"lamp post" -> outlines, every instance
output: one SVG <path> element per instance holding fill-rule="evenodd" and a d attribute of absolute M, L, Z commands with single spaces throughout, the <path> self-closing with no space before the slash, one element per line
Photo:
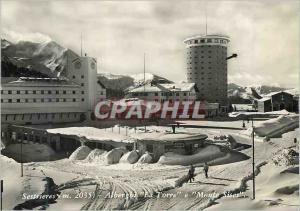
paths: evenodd
<path fill-rule="evenodd" d="M 1 193 L 1 198 L 0 205 L 1 203 L 0 207 L 0 210 L 2 211 L 2 207 L 3 199 L 2 201 L 3 187 L 3 180 L 1 180 L 1 190 L 0 195 Z"/>
<path fill-rule="evenodd" d="M 252 122 L 252 166 L 253 170 L 252 168 L 253 174 L 253 201 L 255 198 L 255 163 L 254 159 L 255 153 L 254 155 L 255 151 L 254 138 L 254 128 L 253 117 L 251 118 Z"/>
<path fill-rule="evenodd" d="M 23 141 L 24 137 L 28 134 L 26 133 L 24 133 L 22 138 L 21 139 L 21 145 L 20 149 L 21 153 L 21 177 L 23 177 Z"/>
<path fill-rule="evenodd" d="M 251 118 L 252 126 L 252 132 L 251 136 L 252 140 L 252 166 L 253 182 L 253 201 L 255 198 L 255 159 L 254 161 L 255 155 L 255 150 L 254 135 L 254 124 L 253 117 L 249 116 L 251 117 L 247 117 L 247 121 L 249 121 L 249 118 Z M 243 118 L 243 123 L 242 127 L 245 128 L 245 123 Z"/>

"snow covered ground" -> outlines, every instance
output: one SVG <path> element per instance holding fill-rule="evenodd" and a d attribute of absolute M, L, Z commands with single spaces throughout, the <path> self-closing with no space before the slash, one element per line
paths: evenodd
<path fill-rule="evenodd" d="M 22 147 L 21 146 L 21 144 L 11 144 L 6 147 L 2 150 L 2 154 L 3 154 L 14 159 L 18 161 L 21 161 L 21 147 L 22 148 L 23 162 L 34 162 L 51 160 L 56 158 L 56 155 L 52 148 L 47 145 L 46 145 L 38 143 L 29 142 L 31 143 L 22 144 Z"/>
<path fill-rule="evenodd" d="M 21 177 L 21 165 L 12 159 L 2 155 L 0 155 L 0 163 L 1 169 L 0 178 L 4 181 L 3 206 L 3 210 L 11 209 L 16 206 L 16 205 L 25 201 L 23 194 L 28 194 L 26 195 L 35 194 L 39 194 L 43 192 L 45 183 L 42 179 L 46 177 L 41 172 L 33 171 L 29 164 L 24 165 L 24 175 L 25 176 Z"/>
<path fill-rule="evenodd" d="M 276 118 L 271 119 L 264 121 L 258 122 L 254 122 L 255 140 L 256 141 L 266 141 L 271 137 L 279 137 L 283 134 L 289 131 L 299 127 L 299 115 L 294 114 L 290 114 L 288 115 L 282 115 Z M 247 129 L 238 133 L 236 133 L 232 136 L 236 137 L 239 136 L 243 138 L 247 137 L 248 138 L 252 136 L 252 132 L 253 130 L 252 125 L 248 123 L 246 127 Z"/>
<path fill-rule="evenodd" d="M 283 115 L 287 115 L 291 113 L 286 110 L 280 110 L 280 111 L 264 112 L 242 112 L 244 111 L 237 112 L 233 112 L 229 113 L 228 117 L 229 116 L 230 117 L 247 116 L 255 115 L 256 117 L 258 116 L 275 115 L 273 116 Z"/>
<path fill-rule="evenodd" d="M 177 165 L 166 165 L 157 163 L 151 164 L 135 163 L 137 164 L 119 163 L 113 165 L 101 164 L 97 162 L 89 162 L 94 159 L 88 157 L 84 160 L 61 159 L 56 161 L 25 163 L 25 174 L 33 177 L 26 183 L 35 186 L 41 178 L 46 176 L 51 177 L 58 186 L 61 193 L 55 204 L 50 204 L 48 209 L 147 209 L 157 209 L 161 210 L 168 209 L 215 209 L 233 206 L 233 201 L 238 202 L 235 208 L 246 209 L 261 208 L 265 209 L 272 208 L 290 208 L 296 210 L 298 203 L 294 200 L 297 195 L 297 191 L 290 195 L 286 194 L 287 186 L 294 186 L 296 181 L 295 176 L 290 173 L 279 174 L 290 166 L 274 166 L 272 159 L 275 155 L 281 153 L 285 148 L 294 147 L 293 138 L 298 137 L 299 129 L 284 133 L 280 138 L 272 138 L 267 142 L 257 142 L 255 146 L 255 165 L 262 165 L 257 172 L 257 200 L 249 200 L 251 193 L 251 184 L 252 160 L 248 159 L 243 161 L 224 164 L 224 160 L 217 158 L 210 163 L 209 177 L 205 179 L 201 162 L 196 167 L 196 174 L 195 181 L 191 183 L 185 183 L 181 186 L 177 186 L 179 180 L 186 177 L 189 167 Z M 3 174 L 1 170 L 1 176 L 10 182 L 6 183 L 6 197 L 12 198 L 5 206 L 10 209 L 20 202 L 19 193 L 23 191 L 22 180 L 18 181 L 19 177 L 18 166 L 20 165 L 13 161 L 10 162 L 0 159 L 2 166 L 7 166 Z M 240 131 L 225 129 L 201 128 L 178 128 L 179 131 L 188 131 L 192 133 L 206 134 L 211 138 L 218 135 L 234 135 Z M 251 139 L 246 136 L 235 136 L 235 141 L 241 144 L 251 145 Z M 147 132 L 172 130 L 168 127 L 161 127 L 153 126 L 147 128 Z M 246 148 L 240 152 L 252 157 L 252 148 Z M 120 135 L 125 134 L 127 129 L 121 128 Z M 41 192 L 36 188 L 28 189 L 32 192 Z M 284 188 L 278 193 L 274 194 L 279 188 Z M 9 179 L 10 175 L 15 175 L 13 180 Z M 136 132 L 128 129 L 128 134 Z M 100 155 L 106 152 L 93 152 Z M 142 132 L 143 126 L 136 130 Z M 274 202 L 266 201 L 271 197 Z M 224 195 L 227 190 L 231 194 Z M 271 185 L 275 180 L 277 185 Z M 247 128 L 251 123 L 246 123 Z M 25 176 L 24 180 L 30 178 Z M 39 177 L 38 181 L 33 180 Z"/>

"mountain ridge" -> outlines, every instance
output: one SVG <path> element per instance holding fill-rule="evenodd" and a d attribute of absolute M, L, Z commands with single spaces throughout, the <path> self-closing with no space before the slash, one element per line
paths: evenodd
<path fill-rule="evenodd" d="M 6 39 L 1 39 L 1 77 L 58 77 L 66 75 L 67 65 L 68 58 L 75 58 L 80 56 L 73 51 L 60 45 L 52 40 L 38 43 L 27 41 L 20 41 L 16 43 L 13 43 Z M 124 96 L 125 91 L 127 90 L 144 84 L 144 73 L 132 74 L 117 74 L 107 73 L 98 73 L 98 80 L 107 88 L 109 96 Z M 276 86 L 261 85 L 247 86 L 242 86 L 232 83 L 228 83 L 228 98 L 235 102 L 248 102 L 255 99 L 258 99 L 271 92 L 284 91 L 288 91 L 294 94 L 299 94 L 297 88 L 293 89 L 284 88 Z M 145 83 L 155 82 L 164 83 L 172 83 L 174 82 L 157 75 L 149 73 L 145 73 Z"/>

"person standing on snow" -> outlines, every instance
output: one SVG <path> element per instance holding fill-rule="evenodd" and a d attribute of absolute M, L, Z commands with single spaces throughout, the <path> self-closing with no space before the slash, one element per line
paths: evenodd
<path fill-rule="evenodd" d="M 188 177 L 191 184 L 192 180 L 194 181 L 194 175 L 195 169 L 193 165 L 191 164 L 188 174 Z"/>
<path fill-rule="evenodd" d="M 209 167 L 206 161 L 204 164 L 203 170 L 204 168 L 205 176 L 207 179 L 208 177 L 208 173 Z"/>

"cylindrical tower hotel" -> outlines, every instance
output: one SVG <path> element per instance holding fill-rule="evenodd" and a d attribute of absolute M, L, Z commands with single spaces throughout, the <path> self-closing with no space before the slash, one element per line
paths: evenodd
<path fill-rule="evenodd" d="M 198 95 L 198 99 L 207 101 L 213 103 L 219 103 L 224 106 L 227 105 L 227 59 L 226 61 L 227 53 L 227 44 L 230 42 L 229 37 L 222 35 L 201 35 L 188 38 L 183 42 L 186 44 L 187 52 L 187 70 L 186 74 L 188 82 L 195 83 L 199 90 Z"/>

